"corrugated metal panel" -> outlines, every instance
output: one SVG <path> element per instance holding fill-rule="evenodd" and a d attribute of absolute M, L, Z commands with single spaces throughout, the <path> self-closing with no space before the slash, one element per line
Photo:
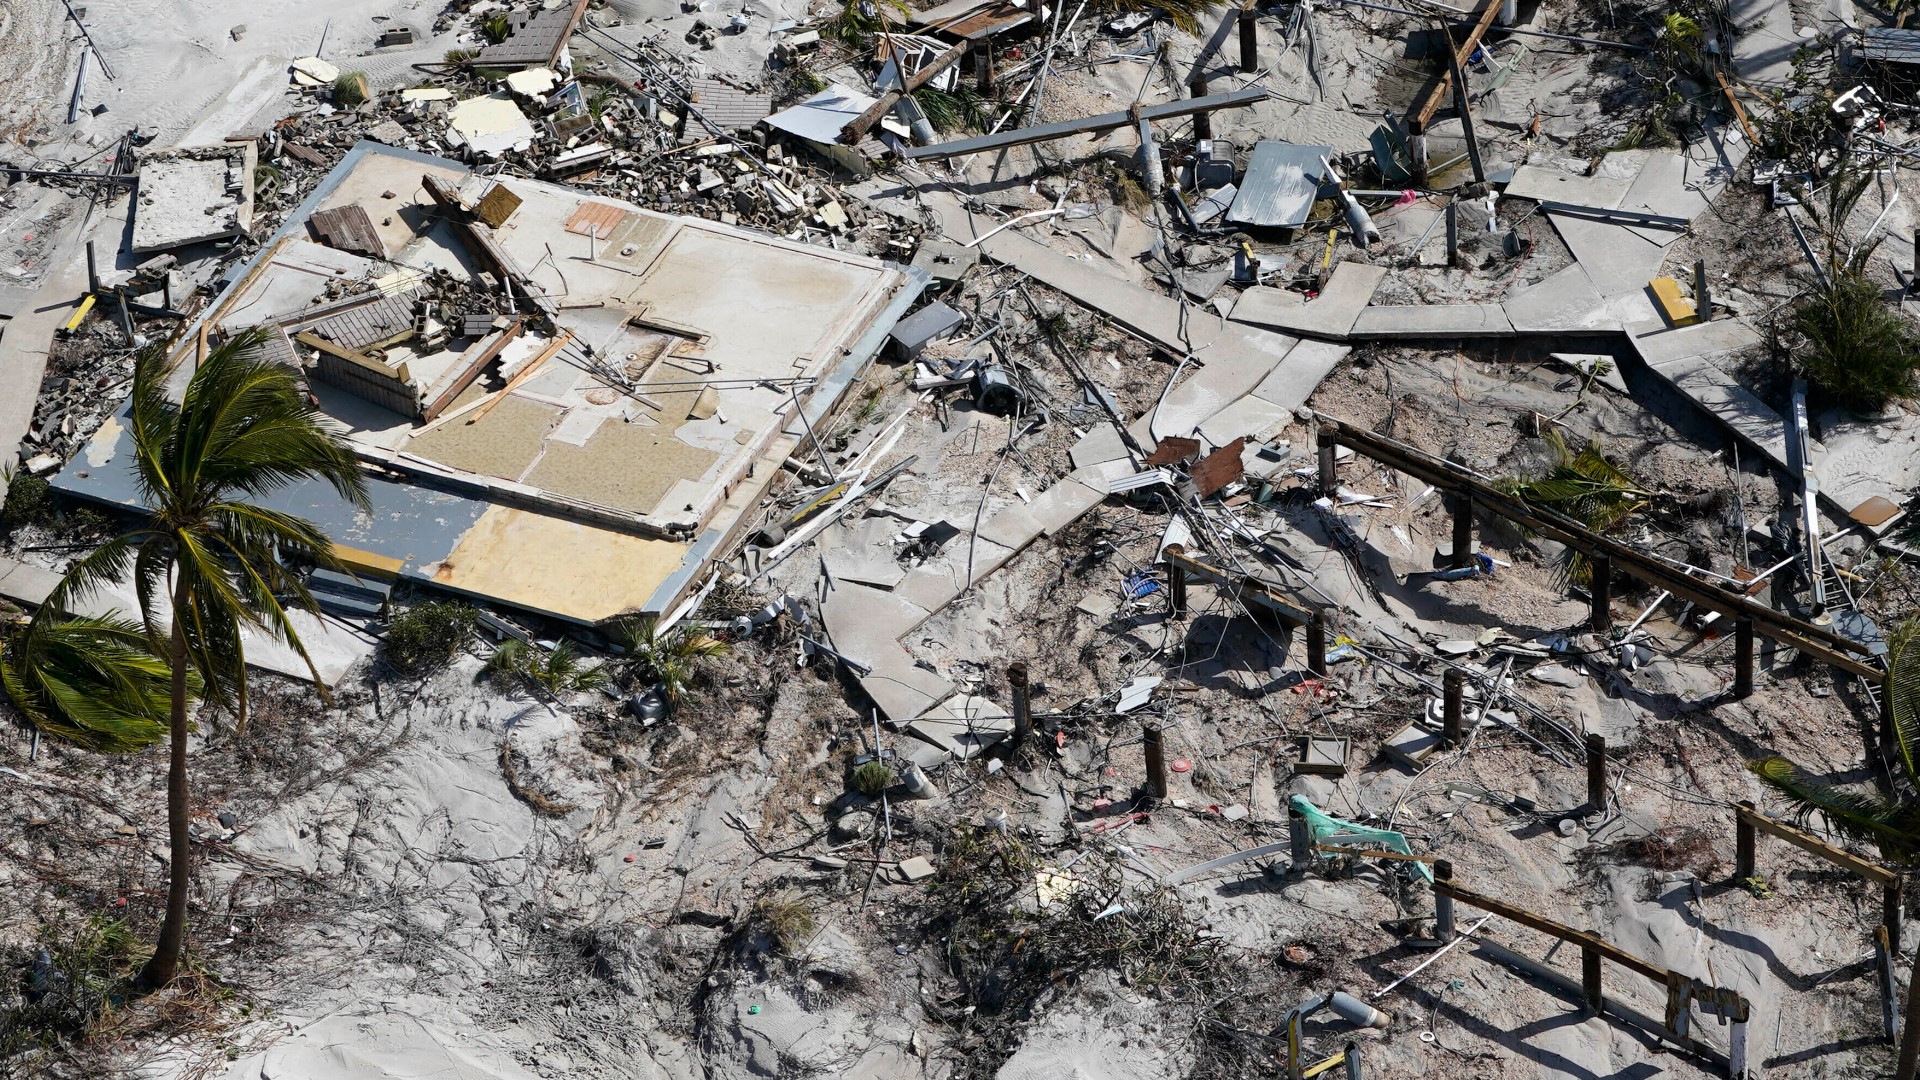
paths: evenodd
<path fill-rule="evenodd" d="M 1871 28 L 1866 31 L 1860 54 L 1863 59 L 1897 63 L 1920 64 L 1920 30 L 1885 28 Z"/>
<path fill-rule="evenodd" d="M 801 103 L 767 118 L 769 126 L 812 142 L 830 144 L 835 142 L 846 125 L 861 115 L 876 99 L 836 83 Z"/>
<path fill-rule="evenodd" d="M 1261 227 L 1297 227 L 1305 223 L 1317 198 L 1324 169 L 1321 159 L 1333 154 L 1330 146 L 1306 146 L 1264 139 L 1256 145 L 1232 205 L 1226 215 L 1227 221 Z"/>

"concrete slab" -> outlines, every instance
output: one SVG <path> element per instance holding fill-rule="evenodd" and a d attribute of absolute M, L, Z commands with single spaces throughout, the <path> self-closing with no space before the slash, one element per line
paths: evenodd
<path fill-rule="evenodd" d="M 1668 363 L 1688 357 L 1706 356 L 1710 357 L 1750 347 L 1763 340 L 1760 333 L 1739 319 L 1719 319 L 1677 329 L 1668 329 L 1663 322 L 1655 320 L 1630 324 L 1625 327 L 1633 346 L 1645 363 L 1657 369 Z"/>
<path fill-rule="evenodd" d="M 1322 341 L 1303 340 L 1293 347 L 1282 361 L 1251 391 L 1251 395 L 1291 412 L 1303 406 L 1318 386 L 1337 364 L 1352 351 L 1348 346 Z"/>
<path fill-rule="evenodd" d="M 1649 280 L 1658 275 L 1667 253 L 1662 246 L 1650 243 L 1627 227 L 1570 215 L 1548 213 L 1548 217 L 1601 295 L 1607 297 L 1644 288 Z"/>
<path fill-rule="evenodd" d="M 1850 417 L 1822 424 L 1824 452 L 1815 452 L 1813 466 L 1822 494 L 1844 512 L 1849 512 L 1878 495 L 1898 505 L 1905 501 L 1901 494 L 1920 487 L 1920 416 L 1905 412 L 1891 422 L 1857 420 Z"/>
<path fill-rule="evenodd" d="M 1730 0 L 1729 13 L 1731 24 L 1741 28 L 1733 47 L 1735 69 L 1743 81 L 1768 87 L 1785 86 L 1792 76 L 1792 58 L 1804 43 L 1796 32 L 1790 0 Z"/>
<path fill-rule="evenodd" d="M 907 725 L 908 731 L 960 760 L 968 760 L 1011 734 L 1013 727 L 1010 710 L 978 695 L 958 694 L 927 710 L 925 714 Z"/>
<path fill-rule="evenodd" d="M 1105 499 L 1107 493 L 1069 478 L 1060 481 L 1036 498 L 1029 509 L 1039 523 L 1044 534 L 1051 538 Z"/>
<path fill-rule="evenodd" d="M 1015 551 L 1023 548 L 1041 533 L 1042 525 L 1025 503 L 1016 500 L 993 514 L 981 525 L 978 535 L 982 538 Z"/>
<path fill-rule="evenodd" d="M 1553 201 L 1602 209 L 1615 209 L 1633 186 L 1633 176 L 1596 174 L 1592 176 L 1575 175 L 1550 166 L 1524 165 L 1516 169 L 1505 190 L 1505 196 L 1544 201 Z"/>
<path fill-rule="evenodd" d="M 1095 466 L 1078 468 L 1069 473 L 1069 477 L 1100 493 L 1103 497 L 1111 492 L 1110 485 L 1111 481 L 1133 475 L 1136 471 L 1131 459 L 1120 459 Z"/>
<path fill-rule="evenodd" d="M 1085 468 L 1128 457 L 1129 453 L 1118 430 L 1110 423 L 1098 423 L 1069 450 L 1069 456 L 1076 468 Z"/>
<path fill-rule="evenodd" d="M 1144 416 L 1130 428 L 1137 441 L 1149 446 L 1168 436 L 1187 436 L 1196 430 L 1203 422 L 1255 388 L 1284 360 L 1285 353 L 1261 365 L 1211 362 L 1173 388 L 1156 410 Z"/>
<path fill-rule="evenodd" d="M 902 655 L 872 666 L 870 673 L 858 680 L 883 717 L 896 727 L 910 722 L 953 693 L 956 688 L 940 676 L 917 666 Z"/>
<path fill-rule="evenodd" d="M 1237 438 L 1244 437 L 1251 441 L 1262 440 L 1277 432 L 1293 419 L 1293 410 L 1276 404 L 1250 393 L 1231 404 L 1203 423 L 1200 428 L 1203 439 L 1213 447 L 1225 446 Z"/>
<path fill-rule="evenodd" d="M 1785 420 L 1778 412 L 1705 357 L 1686 357 L 1655 369 L 1659 375 L 1783 469 L 1788 468 Z"/>
<path fill-rule="evenodd" d="M 1451 305 L 1399 305 L 1370 307 L 1361 312 L 1352 329 L 1354 340 L 1498 337 L 1510 336 L 1514 329 L 1500 304 L 1455 304 Z"/>
<path fill-rule="evenodd" d="M 1336 265 L 1326 286 L 1318 297 L 1302 305 L 1292 305 L 1275 296 L 1282 290 L 1248 289 L 1236 305 L 1231 317 L 1233 321 L 1279 329 L 1317 338 L 1344 339 L 1388 272 L 1385 267 L 1353 262 L 1343 262 Z"/>
<path fill-rule="evenodd" d="M 833 647 L 844 656 L 869 667 L 904 658 L 905 652 L 898 643 L 901 636 L 928 617 L 929 611 L 912 603 L 897 592 L 889 592 L 851 583 L 837 583 L 831 587 L 822 605 L 821 615 Z"/>
<path fill-rule="evenodd" d="M 1620 324 L 1608 316 L 1604 300 L 1580 265 L 1573 263 L 1538 282 L 1511 294 L 1501 307 L 1517 333 L 1577 333 L 1593 330 L 1619 330 Z"/>
<path fill-rule="evenodd" d="M 39 607 L 62 579 L 60 574 L 0 556 L 0 598 L 29 607 Z"/>
<path fill-rule="evenodd" d="M 136 253 L 160 251 L 195 243 L 244 236 L 250 230 L 254 211 L 253 176 L 257 158 L 253 142 L 167 149 L 142 154 L 136 190 L 136 207 L 129 250 Z"/>
<path fill-rule="evenodd" d="M 1630 189 L 1619 203 L 1618 208 L 1693 220 L 1708 209 L 1709 201 L 1707 194 L 1688 186 L 1688 159 L 1679 154 L 1670 152 L 1651 152 Z M 1663 248 L 1683 234 L 1676 231 L 1634 227 L 1635 234 Z"/>
<path fill-rule="evenodd" d="M 909 571 L 894 591 L 895 595 L 929 612 L 937 612 L 959 595 L 963 587 L 959 572 L 943 568 L 918 567 Z"/>

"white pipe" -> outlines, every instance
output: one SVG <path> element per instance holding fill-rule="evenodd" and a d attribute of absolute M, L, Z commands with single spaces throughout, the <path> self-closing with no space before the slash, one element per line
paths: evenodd
<path fill-rule="evenodd" d="M 1463 942 L 1488 922 L 1494 916 L 1490 914 L 1483 917 L 1404 975 L 1374 993 L 1370 999 L 1376 1000 L 1393 990 L 1416 975 L 1455 947 Z"/>
<path fill-rule="evenodd" d="M 986 233 L 965 243 L 962 247 L 974 247 L 1002 231 L 1012 227 L 1033 221 L 1041 220 L 1065 213 L 1061 206 L 1057 204 L 1055 208 L 1032 212 L 1010 219 Z"/>

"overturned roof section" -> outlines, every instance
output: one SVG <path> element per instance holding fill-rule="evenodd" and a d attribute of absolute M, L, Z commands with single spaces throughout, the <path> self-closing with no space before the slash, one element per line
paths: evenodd
<path fill-rule="evenodd" d="M 253 212 L 253 174 L 257 158 L 253 143 L 226 143 L 208 146 L 171 148 L 142 155 L 137 184 L 137 200 L 130 249 L 138 254 L 246 235 L 251 227 Z"/>
<path fill-rule="evenodd" d="M 709 559 L 735 535 L 811 422 L 818 423 L 865 370 L 928 277 L 875 260 L 702 220 L 668 216 L 553 184 L 513 177 L 504 183 L 521 202 L 497 227 L 475 220 L 459 200 L 443 206 L 427 190 L 462 191 L 469 172 L 457 163 L 363 141 L 335 169 L 213 306 L 222 332 L 263 324 L 289 331 L 314 377 L 311 389 L 373 473 L 374 514 L 362 516 L 322 484 L 301 484 L 268 502 L 316 521 L 340 544 L 391 561 L 413 582 L 587 624 L 632 611 L 665 613 L 702 582 Z M 110 504 L 138 503 L 124 424 L 110 420 L 55 483 L 65 492 Z M 391 261 L 376 262 L 306 240 L 314 216 L 357 206 L 365 210 Z"/>
<path fill-rule="evenodd" d="M 716 79 L 694 78 L 688 80 L 688 101 L 719 134 L 751 127 L 769 116 L 772 111 L 771 94 L 748 92 Z"/>
<path fill-rule="evenodd" d="M 768 126 L 815 143 L 834 144 L 843 129 L 875 103 L 876 99 L 836 83 L 797 105 L 766 118 Z"/>
<path fill-rule="evenodd" d="M 562 68 L 561 59 L 570 38 L 588 4 L 588 0 L 576 0 L 568 6 L 529 14 L 517 13 L 509 17 L 508 35 L 503 42 L 483 47 L 473 59 L 472 65 L 477 68 L 507 68 L 548 67 L 558 70 Z"/>

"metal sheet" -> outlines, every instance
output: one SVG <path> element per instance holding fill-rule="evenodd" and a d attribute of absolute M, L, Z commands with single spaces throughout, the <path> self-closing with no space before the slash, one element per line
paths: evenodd
<path fill-rule="evenodd" d="M 1225 216 L 1228 221 L 1260 227 L 1292 228 L 1305 224 L 1319 195 L 1324 174 L 1322 159 L 1333 153 L 1330 146 L 1306 146 L 1264 139 L 1256 145 L 1232 205 Z"/>

